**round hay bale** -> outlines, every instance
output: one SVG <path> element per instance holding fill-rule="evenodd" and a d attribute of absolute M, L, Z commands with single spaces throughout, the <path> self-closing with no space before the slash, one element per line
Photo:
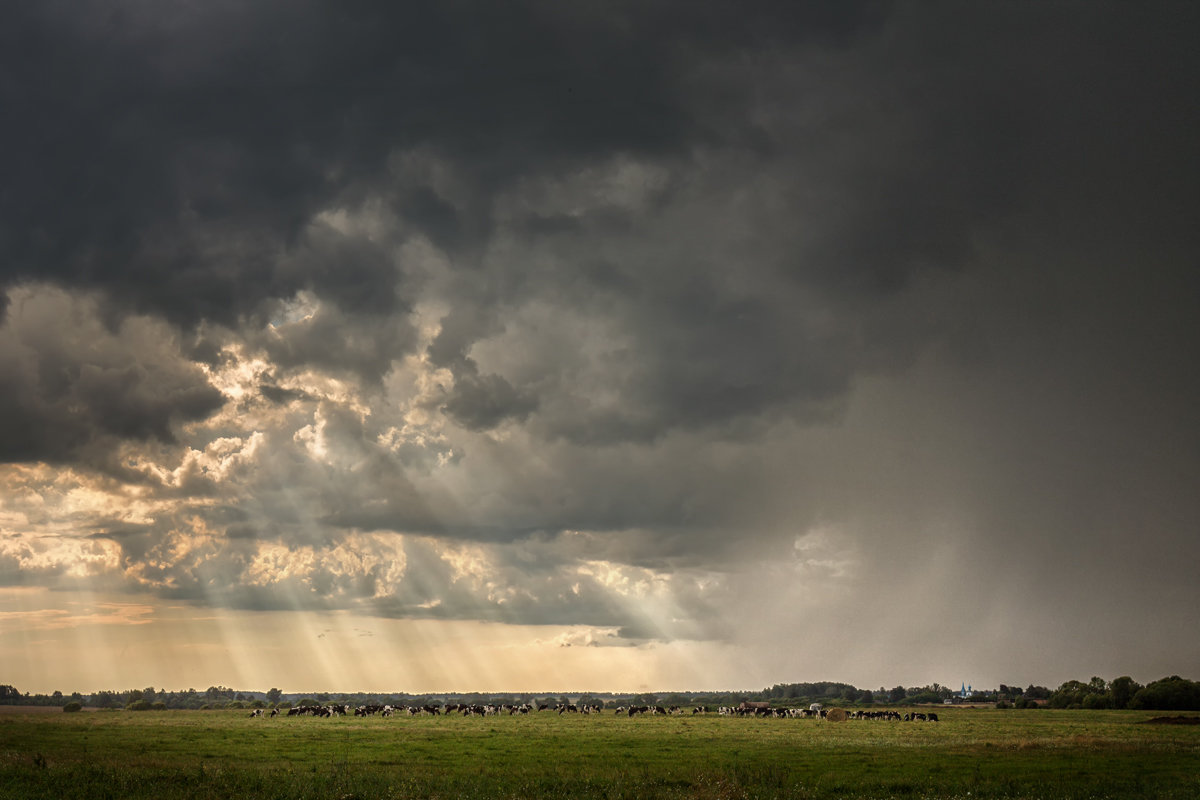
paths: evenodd
<path fill-rule="evenodd" d="M 847 714 L 845 710 L 840 708 L 834 708 L 826 711 L 826 720 L 832 722 L 844 722 L 847 718 Z"/>

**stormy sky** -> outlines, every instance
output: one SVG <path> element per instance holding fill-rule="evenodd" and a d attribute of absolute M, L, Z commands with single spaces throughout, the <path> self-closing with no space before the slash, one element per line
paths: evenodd
<path fill-rule="evenodd" d="M 167 686 L 409 691 L 758 688 L 777 682 L 1048 684 L 1074 678 L 1200 676 L 1200 330 L 1200 47 L 1200 9 L 1189 3 L 563 3 L 17 1 L 0 16 L 0 681 L 33 691 Z"/>

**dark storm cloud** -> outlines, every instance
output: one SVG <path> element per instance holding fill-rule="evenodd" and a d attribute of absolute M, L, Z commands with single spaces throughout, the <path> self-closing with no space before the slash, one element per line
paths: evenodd
<path fill-rule="evenodd" d="M 306 319 L 273 328 L 262 337 L 248 337 L 249 341 L 261 345 L 277 366 L 283 371 L 310 366 L 332 373 L 349 373 L 357 376 L 367 383 L 377 381 L 390 367 L 393 359 L 401 357 L 410 349 L 414 339 L 412 327 L 403 316 L 383 316 L 367 314 L 348 316 L 335 307 L 322 307 Z"/>
<path fill-rule="evenodd" d="M 80 459 L 98 465 L 113 463 L 113 446 L 123 440 L 175 442 L 174 425 L 207 417 L 225 403 L 222 394 L 210 385 L 203 373 L 180 355 L 179 342 L 165 326 L 145 318 L 127 318 L 116 331 L 109 331 L 97 317 L 96 303 L 74 299 L 63 293 L 34 293 L 20 289 L 0 331 L 0 382 L 5 388 L 0 397 L 0 461 L 14 462 L 44 460 L 59 463 Z"/>
<path fill-rule="evenodd" d="M 691 137 L 689 116 L 672 89 L 679 51 L 717 46 L 731 29 L 743 40 L 776 28 L 776 8 L 740 11 L 732 29 L 725 13 L 700 12 L 679 17 L 660 8 L 569 9 L 535 3 L 499 8 L 489 4 L 277 3 L 191 8 L 124 3 L 53 4 L 22 2 L 5 10 L 4 146 L 10 165 L 1 209 L 4 278 L 39 277 L 109 290 L 135 306 L 187 323 L 203 318 L 232 321 L 264 299 L 320 284 L 324 267 L 307 272 L 278 268 L 277 261 L 317 210 L 378 181 L 391 150 L 428 142 L 471 163 L 482 185 L 505 181 L 532 161 L 620 149 L 672 150 Z M 464 235 L 487 233 L 487 219 L 466 219 L 430 186 L 397 186 L 396 205 L 427 228 L 435 241 L 456 247 Z M 371 307 L 391 294 L 355 287 L 342 301 Z M 821 13 L 816 22 L 852 29 L 855 14 Z"/>
<path fill-rule="evenodd" d="M 289 283 L 305 285 L 323 298 L 333 301 L 341 308 L 361 313 L 384 315 L 399 310 L 397 292 L 387 290 L 397 282 L 398 270 L 384 247 L 363 237 L 352 237 L 338 232 L 327 225 L 313 224 L 306 229 L 296 250 L 280 264 L 279 270 Z"/>
<path fill-rule="evenodd" d="M 695 119 L 678 84 L 690 64 L 716 50 L 731 53 L 765 35 L 829 41 L 851 36 L 866 17 L 857 11 L 784 13 L 770 4 L 736 14 L 701 9 L 680 19 L 660 7 L 567 10 L 535 3 L 503 10 L 470 4 L 421 9 L 393 4 L 308 2 L 194 9 L 123 4 L 19 4 L 5 11 L 3 100 L 9 122 L 2 136 L 9 167 L 0 201 L 0 285 L 33 279 L 101 292 L 114 327 L 128 308 L 184 325 L 266 318 L 265 302 L 308 290 L 333 305 L 265 345 L 281 368 L 315 365 L 377 380 L 413 343 L 403 317 L 417 288 L 381 245 L 312 222 L 318 212 L 374 194 L 389 202 L 405 230 L 418 231 L 469 266 L 492 231 L 491 196 L 536 165 L 582 163 L 616 152 L 677 153 L 713 134 Z M 140 383 L 137 374 L 94 375 L 70 391 L 87 395 L 88 425 L 119 437 L 170 439 L 169 420 L 197 419 L 217 407 L 214 392 L 176 393 L 161 408 L 118 388 Z M 451 418 L 473 431 L 527 418 L 539 405 L 534 391 L 499 375 L 463 370 L 443 407 Z M 390 157 L 413 148 L 431 148 L 469 178 L 465 189 L 450 197 L 428 175 L 409 172 L 391 181 Z M 91 434 L 47 419 L 31 427 L 63 439 L 45 446 L 59 455 L 79 449 Z M 13 459 L 44 456 L 37 440 L 12 445 Z M 216 350 L 200 339 L 192 357 L 215 364 Z M 27 409 L 56 398 L 19 400 Z M 357 334 L 347 315 L 378 315 L 359 320 Z"/>
<path fill-rule="evenodd" d="M 442 410 L 464 428 L 475 431 L 492 429 L 508 419 L 523 421 L 536 409 L 536 399 L 515 389 L 506 379 L 498 375 L 481 375 L 471 373 L 457 377 L 453 391 Z"/>
<path fill-rule="evenodd" d="M 260 393 L 271 402 L 279 404 L 286 404 L 291 401 L 307 398 L 307 395 L 303 391 L 290 389 L 286 389 L 270 384 L 264 383 L 259 386 Z"/>
<path fill-rule="evenodd" d="M 378 180 L 391 151 L 427 143 L 475 168 L 481 192 L 505 183 L 537 164 L 620 152 L 679 153 L 695 143 L 750 145 L 772 157 L 815 147 L 832 176 L 842 182 L 814 260 L 801 271 L 850 288 L 894 286 L 912 259 L 943 260 L 962 254 L 970 215 L 1002 191 L 1021 148 L 1013 133 L 1034 135 L 1039 120 L 1023 116 L 1032 93 L 1077 69 L 1093 93 L 1130 84 L 1127 68 L 1158 70 L 1144 41 L 1129 50 L 1122 11 L 1059 6 L 1033 13 L 983 7 L 929 9 L 898 4 L 690 6 L 686 14 L 655 4 L 620 7 L 460 4 L 421 8 L 392 4 L 307 2 L 193 9 L 103 4 L 73 6 L 21 3 L 6 13 L 8 151 L 21 154 L 4 196 L 8 275 L 53 274 L 65 281 L 112 287 L 131 299 L 185 321 L 205 316 L 228 320 L 261 300 L 322 283 L 322 267 L 280 270 L 275 262 L 317 209 Z M 486 236 L 490 223 L 458 219 L 485 206 L 457 209 L 430 186 L 394 186 L 396 207 L 451 248 L 471 230 Z M 345 301 L 355 308 L 391 296 L 361 289 L 387 278 L 361 274 Z M 1140 12 L 1137 20 L 1167 38 L 1181 10 Z M 771 73 L 804 63 L 806 53 L 817 53 L 815 75 L 792 85 Z M 774 124 L 790 116 L 796 123 L 782 136 Z"/>
<path fill-rule="evenodd" d="M 1137 15 L 1145 30 L 1130 33 L 1121 10 L 1058 6 L 1031 14 L 981 5 L 939 9 L 901 4 L 690 6 L 686 15 L 656 4 L 611 8 L 524 4 L 501 11 L 486 4 L 447 4 L 420 9 L 393 3 L 304 3 L 194 9 L 137 6 L 20 4 L 8 13 L 5 148 L 17 157 L 3 196 L 2 267 L 7 280 L 34 277 L 106 290 L 112 298 L 189 325 L 205 318 L 231 324 L 266 301 L 309 289 L 347 313 L 404 314 L 412 286 L 379 245 L 311 224 L 316 213 L 373 193 L 389 201 L 396 216 L 473 270 L 498 226 L 492 201 L 524 175 L 571 173 L 622 152 L 666 164 L 675 184 L 648 210 L 656 223 L 694 170 L 697 147 L 719 162 L 702 191 L 746 194 L 761 179 L 774 207 L 751 209 L 741 219 L 747 263 L 704 258 L 703 247 L 613 254 L 634 259 L 618 302 L 641 349 L 626 407 L 565 432 L 580 441 L 654 438 L 665 426 L 699 427 L 801 401 L 820 412 L 882 348 L 899 341 L 896 356 L 906 360 L 923 336 L 907 328 L 875 329 L 872 302 L 904 290 L 923 270 L 964 270 L 981 230 L 1007 222 L 1033 199 L 1021 193 L 1037 176 L 1103 157 L 1160 168 L 1164 157 L 1140 152 L 1140 137 L 1186 146 L 1188 56 L 1171 36 L 1182 10 Z M 491 289 L 449 317 L 497 314 L 494 304 L 518 303 L 565 280 L 604 294 L 614 273 L 576 268 L 600 219 L 622 218 L 631 240 L 647 234 L 636 210 L 604 208 L 579 218 L 552 208 L 509 220 L 530 239 L 564 234 L 577 242 L 547 284 L 520 267 L 483 269 L 474 279 Z M 487 373 L 464 376 L 445 407 L 463 425 L 479 430 L 534 413 L 539 389 Z M 332 342 L 339 321 L 314 321 L 306 343 L 286 343 L 273 354 L 288 364 L 344 362 L 378 375 L 410 344 L 404 338 L 346 358 Z M 769 307 L 785 280 L 821 296 L 846 321 L 827 338 L 793 327 L 787 307 Z M 391 156 L 424 147 L 446 161 L 466 183 L 456 194 L 414 171 L 393 180 Z M 709 274 L 732 271 L 763 277 L 737 300 Z M 1130 190 L 1159 210 L 1153 224 L 1170 223 L 1170 198 L 1143 197 L 1144 175 Z M 1058 191 L 1057 203 L 1094 203 L 1077 177 Z M 711 206 L 679 225 L 721 226 L 720 209 Z M 452 345 L 461 359 L 485 328 Z M 1124 104 L 1143 114 L 1126 122 Z M 446 331 L 431 351 L 437 364 Z"/>

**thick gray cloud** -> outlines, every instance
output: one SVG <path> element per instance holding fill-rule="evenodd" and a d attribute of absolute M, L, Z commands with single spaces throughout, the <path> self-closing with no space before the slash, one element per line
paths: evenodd
<path fill-rule="evenodd" d="M 137 500 L 125 513 L 101 504 L 70 519 L 104 544 L 93 568 L 142 590 L 240 608 L 366 608 L 383 615 L 590 625 L 613 629 L 612 639 L 736 637 L 750 609 L 765 630 L 837 635 L 813 619 L 855 619 L 863 631 L 916 637 L 959 625 L 956 608 L 999 628 L 1053 603 L 1083 626 L 1097 613 L 1127 619 L 1121 603 L 1177 624 L 1196 593 L 1180 565 L 1195 563 L 1197 440 L 1197 197 L 1200 55 L 1188 35 L 1200 20 L 1192 6 L 831 4 L 553 5 L 323 3 L 242 5 L 17 4 L 0 27 L 6 178 L 0 199 L 2 461 L 77 468 L 81 487 Z M 66 495 L 30 477 L 12 478 L 8 526 L 49 526 Z M 55 574 L 56 562 L 11 539 L 3 569 Z M 875 602 L 867 590 L 901 574 L 899 597 Z M 973 581 L 928 580 L 938 566 L 958 574 L 986 563 Z"/>
<path fill-rule="evenodd" d="M 0 398 L 0 461 L 88 462 L 95 466 L 115 463 L 111 449 L 123 440 L 174 442 L 173 425 L 209 416 L 221 406 L 225 398 L 209 384 L 203 373 L 182 356 L 179 340 L 165 324 L 145 317 L 126 317 L 115 331 L 106 328 L 98 316 L 96 302 L 75 299 L 61 292 L 41 294 L 19 289 L 9 292 L 11 304 L 0 328 L 0 382 L 6 387 Z"/>
<path fill-rule="evenodd" d="M 6 106 L 10 111 L 4 145 L 14 167 L 3 198 L 5 275 L 53 275 L 64 281 L 114 288 L 125 301 L 188 322 L 204 317 L 230 321 L 265 297 L 285 296 L 320 279 L 320 274 L 277 269 L 278 260 L 313 214 L 337 198 L 377 184 L 391 150 L 428 143 L 470 163 L 481 186 L 504 182 L 533 162 L 620 150 L 673 150 L 695 134 L 675 88 L 677 51 L 721 46 L 727 18 L 702 12 L 679 20 L 664 9 L 570 10 L 534 3 L 498 10 L 479 3 L 420 8 L 381 3 L 313 2 L 186 8 L 131 3 L 19 4 L 5 12 Z M 487 220 L 478 207 L 456 207 L 429 185 L 393 186 L 389 193 L 397 208 L 428 230 L 436 243 L 456 249 L 487 233 Z M 740 17 L 749 35 L 779 21 L 769 8 Z M 352 299 L 375 305 L 380 297 L 368 291 Z M 851 23 L 821 14 L 838 29 L 853 28 Z"/>

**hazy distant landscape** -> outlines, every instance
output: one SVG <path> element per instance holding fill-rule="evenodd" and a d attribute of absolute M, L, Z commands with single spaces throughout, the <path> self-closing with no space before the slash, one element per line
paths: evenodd
<path fill-rule="evenodd" d="M 295 706 L 388 704 L 399 707 L 469 703 L 556 705 L 594 705 L 611 710 L 624 704 L 714 709 L 750 701 L 787 709 L 818 703 L 865 708 L 929 704 L 954 705 L 991 705 L 1000 709 L 1015 708 L 1178 710 L 1200 710 L 1200 683 L 1173 675 L 1143 686 L 1126 675 L 1109 681 L 1095 676 L 1087 682 L 1071 680 L 1053 690 L 1032 684 L 1024 688 L 1002 684 L 994 690 L 963 686 L 956 690 L 936 683 L 918 687 L 860 689 L 849 684 L 833 682 L 779 684 L 756 691 L 628 693 L 598 692 L 444 692 L 440 693 L 284 692 L 276 687 L 265 691 L 247 691 L 215 686 L 202 690 L 166 691 L 150 687 L 118 691 L 24 694 L 12 685 L 0 685 L 0 705 L 56 707 L 67 705 L 142 711 L 177 709 L 209 710 L 289 708 Z"/>

